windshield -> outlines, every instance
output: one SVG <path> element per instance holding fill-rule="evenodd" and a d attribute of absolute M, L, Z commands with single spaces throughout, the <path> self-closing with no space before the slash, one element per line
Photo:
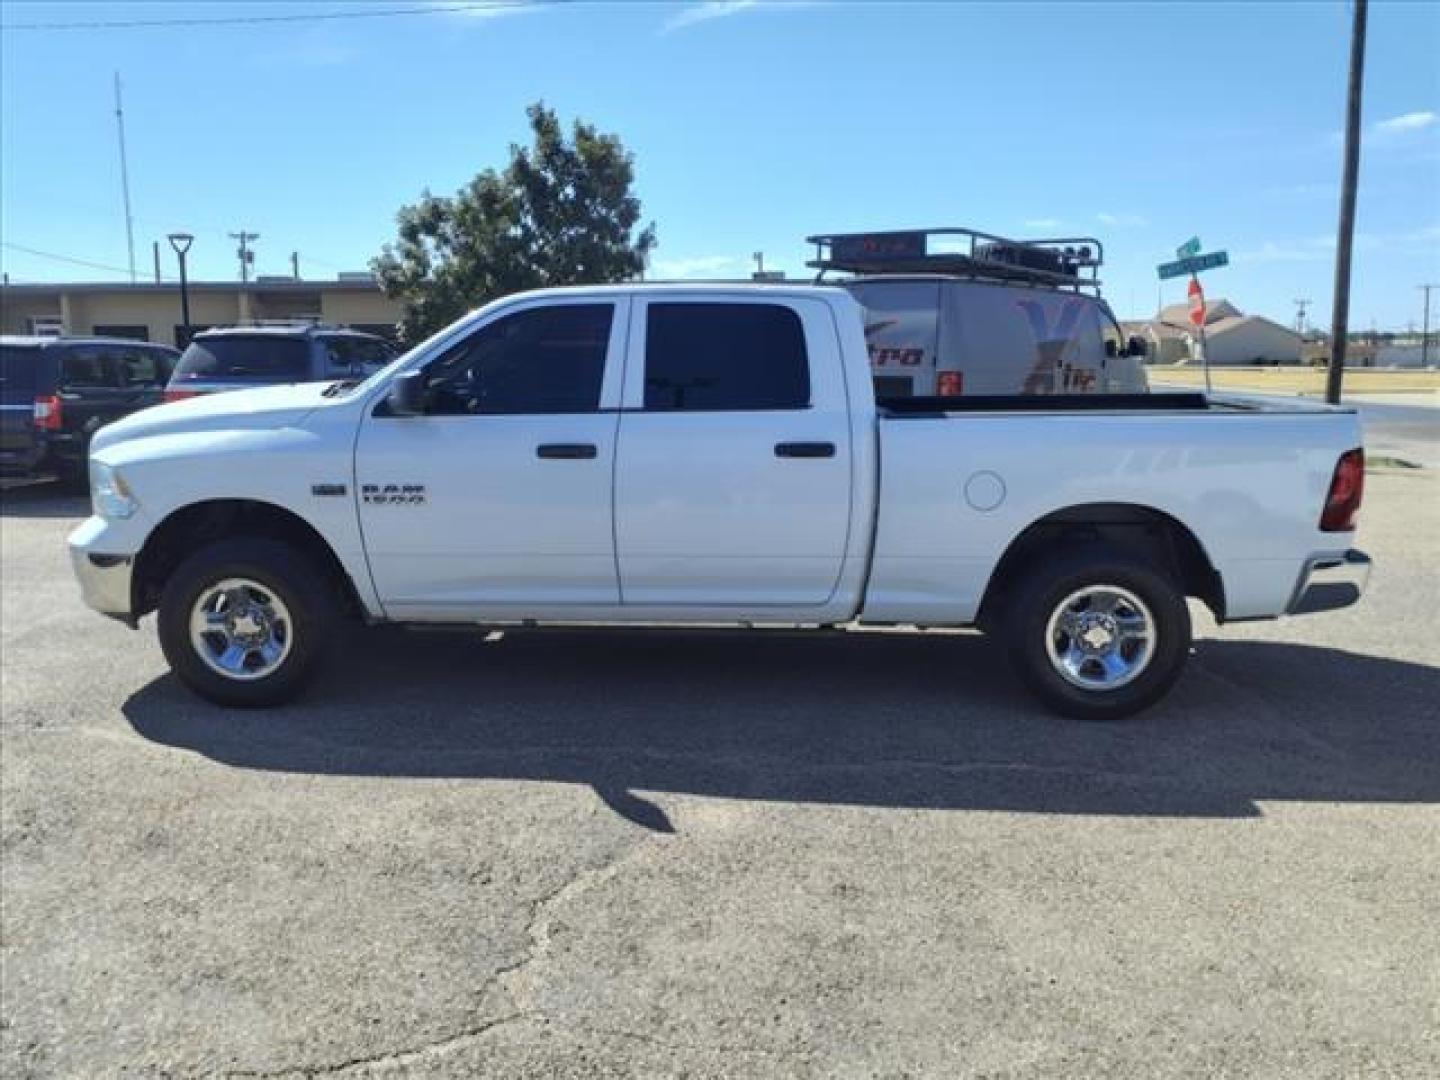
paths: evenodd
<path fill-rule="evenodd" d="M 186 349 L 176 365 L 173 381 L 192 381 L 212 379 L 235 379 L 280 382 L 306 381 L 310 380 L 309 345 L 307 339 L 262 335 L 249 336 L 227 335 L 218 337 L 196 339 Z"/>

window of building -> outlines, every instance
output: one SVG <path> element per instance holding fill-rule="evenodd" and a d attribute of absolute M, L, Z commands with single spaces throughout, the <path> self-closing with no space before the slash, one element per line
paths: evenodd
<path fill-rule="evenodd" d="M 429 367 L 427 384 L 430 394 L 430 413 L 440 415 L 582 413 L 598 409 L 614 306 L 607 303 L 539 307 L 505 316 L 479 330 Z"/>
<path fill-rule="evenodd" d="M 122 338 L 143 341 L 148 340 L 148 326 L 137 324 L 96 324 L 93 329 L 94 336 Z"/>
<path fill-rule="evenodd" d="M 787 306 L 764 303 L 678 303 L 651 303 L 648 308 L 646 348 L 645 408 L 653 410 L 762 410 L 802 408 L 808 406 L 810 391 L 808 364 L 802 324 L 796 312 Z"/>

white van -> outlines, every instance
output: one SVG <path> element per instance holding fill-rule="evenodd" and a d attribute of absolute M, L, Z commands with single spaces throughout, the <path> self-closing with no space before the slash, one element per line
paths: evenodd
<path fill-rule="evenodd" d="M 833 234 L 808 238 L 820 248 L 811 268 L 853 275 L 834 282 L 849 290 L 866 310 L 866 338 L 878 398 L 1148 392 L 1142 340 L 1126 341 L 1108 304 L 1099 296 L 1100 243 L 1092 238 L 1016 241 L 964 229 L 931 229 L 904 233 Z"/>

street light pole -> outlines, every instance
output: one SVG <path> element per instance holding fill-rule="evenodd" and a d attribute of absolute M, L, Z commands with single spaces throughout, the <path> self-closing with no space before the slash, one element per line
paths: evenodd
<path fill-rule="evenodd" d="M 1326 388 L 1326 401 L 1332 404 L 1339 404 L 1348 333 L 1348 316 L 1355 210 L 1360 148 L 1360 129 L 1365 40 L 1368 0 L 1354 0 L 1354 14 L 1350 52 L 1343 168 L 1335 277 L 1331 349 Z"/>
<path fill-rule="evenodd" d="M 1428 368 L 1429 360 L 1430 294 L 1432 289 L 1440 288 L 1440 285 L 1432 284 L 1427 284 L 1420 286 L 1424 293 L 1424 300 L 1422 329 L 1421 364 L 1422 368 Z"/>
<path fill-rule="evenodd" d="M 191 324 L 188 298 L 187 255 L 194 238 L 192 234 L 178 232 L 169 234 L 167 238 L 178 257 L 182 311 L 183 339 L 182 346 L 188 347 L 191 335 L 190 328 Z"/>

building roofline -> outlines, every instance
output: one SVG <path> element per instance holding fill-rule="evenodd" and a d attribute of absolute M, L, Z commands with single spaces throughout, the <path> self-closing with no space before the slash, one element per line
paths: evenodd
<path fill-rule="evenodd" d="M 380 288 L 378 281 L 311 279 L 241 283 L 237 281 L 189 281 L 186 288 L 193 293 L 289 293 L 327 291 L 334 292 L 379 292 Z M 3 284 L 3 292 L 28 295 L 47 293 L 90 293 L 105 292 L 135 294 L 176 294 L 179 290 L 178 282 L 167 281 L 162 283 L 146 282 L 78 282 L 50 283 L 32 282 Z"/>

